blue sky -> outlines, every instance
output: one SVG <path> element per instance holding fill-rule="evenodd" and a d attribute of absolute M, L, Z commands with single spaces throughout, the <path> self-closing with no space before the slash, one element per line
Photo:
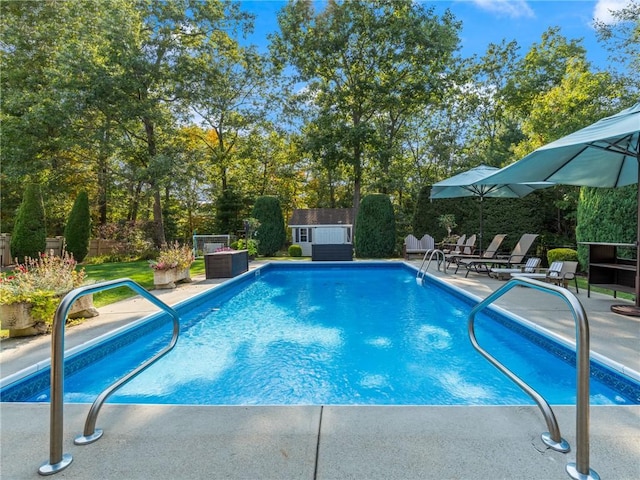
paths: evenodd
<path fill-rule="evenodd" d="M 416 0 L 427 5 L 433 5 L 438 13 L 443 13 L 448 7 L 462 24 L 461 43 L 463 56 L 482 55 L 489 43 L 500 43 L 504 38 L 508 41 L 516 40 L 521 48 L 520 52 L 523 56 L 533 43 L 539 43 L 543 32 L 552 26 L 560 26 L 561 34 L 570 39 L 582 39 L 589 60 L 602 70 L 606 67 L 608 53 L 598 41 L 591 25 L 594 18 L 610 20 L 610 10 L 622 8 L 627 0 L 579 0 L 575 1 L 511 0 L 460 0 L 431 2 Z M 267 34 L 277 30 L 276 13 L 287 2 L 279 0 L 242 0 L 243 8 L 256 15 L 255 32 L 250 38 L 251 42 L 265 47 Z"/>

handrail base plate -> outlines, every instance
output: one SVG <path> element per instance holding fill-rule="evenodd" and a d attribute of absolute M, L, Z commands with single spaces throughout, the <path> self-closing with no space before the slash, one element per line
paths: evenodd
<path fill-rule="evenodd" d="M 575 480 L 600 480 L 600 476 L 593 469 L 589 469 L 589 474 L 583 474 L 577 471 L 576 463 L 568 463 L 566 467 L 566 471 L 571 478 Z"/>
<path fill-rule="evenodd" d="M 63 454 L 61 461 L 55 464 L 46 463 L 42 464 L 38 471 L 39 474 L 43 476 L 47 476 L 55 474 L 69 466 L 73 460 L 72 456 L 69 454 Z"/>
<path fill-rule="evenodd" d="M 103 434 L 103 429 L 96 429 L 93 434 L 89 435 L 83 435 L 79 436 L 74 440 L 74 444 L 79 445 L 86 445 L 94 442 L 101 438 Z"/>
<path fill-rule="evenodd" d="M 566 453 L 571 450 L 570 445 L 565 439 L 561 437 L 559 442 L 554 441 L 551 436 L 550 432 L 545 432 L 540 435 L 543 443 L 555 451 L 562 453 Z"/>

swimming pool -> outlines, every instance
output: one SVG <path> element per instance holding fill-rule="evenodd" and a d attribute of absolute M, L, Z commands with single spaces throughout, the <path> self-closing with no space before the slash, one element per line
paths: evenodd
<path fill-rule="evenodd" d="M 111 396 L 110 403 L 238 405 L 504 405 L 533 404 L 529 398 L 472 349 L 467 336 L 467 316 L 474 302 L 460 292 L 430 278 L 422 287 L 415 283 L 415 270 L 404 263 L 356 263 L 350 264 L 301 263 L 271 264 L 178 306 L 182 319 L 181 336 L 174 350 Z M 545 336 L 493 311 L 476 318 L 478 341 L 554 404 L 575 404 L 574 352 Z M 92 402 L 105 387 L 163 348 L 171 331 L 169 319 L 158 314 L 139 325 L 66 361 L 65 402 Z M 591 404 L 640 404 L 640 384 L 592 361 Z M 48 372 L 41 372 L 1 389 L 1 401 L 48 402 Z"/>

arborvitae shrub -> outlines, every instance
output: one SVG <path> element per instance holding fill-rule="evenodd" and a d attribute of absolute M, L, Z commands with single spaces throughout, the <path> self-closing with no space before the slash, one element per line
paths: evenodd
<path fill-rule="evenodd" d="M 64 234 L 67 251 L 72 254 L 76 261 L 81 262 L 86 256 L 88 252 L 91 229 L 91 222 L 88 195 L 83 191 L 78 194 L 68 218 L 67 223 L 65 227 Z"/>
<path fill-rule="evenodd" d="M 255 237 L 258 241 L 258 254 L 264 256 L 271 256 L 278 252 L 285 242 L 286 238 L 286 234 L 282 212 L 279 200 L 275 197 L 271 196 L 263 196 L 258 198 L 255 202 L 251 216 L 259 221 L 261 225 L 256 229 Z"/>
<path fill-rule="evenodd" d="M 364 258 L 383 258 L 392 256 L 394 252 L 395 240 L 395 218 L 392 204 L 388 196 L 383 194 L 371 194 L 365 196 L 361 202 L 356 220 L 355 233 L 355 242 L 356 256 Z"/>
<path fill-rule="evenodd" d="M 294 257 L 301 257 L 302 255 L 302 249 L 300 245 L 294 244 L 290 246 L 289 246 L 288 250 L 289 256 Z"/>
<path fill-rule="evenodd" d="M 35 184 L 30 184 L 26 186 L 24 196 L 21 204 L 18 210 L 10 244 L 12 256 L 22 262 L 25 257 L 37 258 L 40 253 L 45 253 L 46 242 L 45 214 L 39 185 Z"/>

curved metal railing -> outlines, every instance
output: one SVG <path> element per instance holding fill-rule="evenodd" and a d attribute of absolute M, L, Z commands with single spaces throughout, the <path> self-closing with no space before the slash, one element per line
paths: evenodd
<path fill-rule="evenodd" d="M 62 300 L 55 313 L 53 324 L 51 346 L 51 366 L 50 447 L 49 462 L 45 463 L 39 468 L 38 473 L 42 475 L 52 475 L 66 468 L 72 461 L 72 456 L 62 452 L 64 391 L 64 333 L 65 321 L 71 306 L 79 297 L 118 287 L 128 287 L 158 307 L 171 315 L 173 319 L 173 333 L 169 345 L 124 377 L 105 389 L 94 402 L 90 410 L 85 424 L 84 435 L 79 437 L 75 440 L 75 444 L 85 444 L 94 442 L 102 436 L 102 430 L 95 430 L 95 422 L 100 409 L 108 397 L 115 391 L 172 349 L 176 344 L 179 332 L 179 317 L 177 312 L 131 279 L 126 278 L 80 287 L 68 293 Z"/>
<path fill-rule="evenodd" d="M 575 296 L 566 289 L 532 279 L 523 277 L 514 278 L 494 292 L 473 308 L 469 315 L 468 331 L 471 342 L 475 349 L 530 396 L 536 403 L 542 412 L 549 431 L 542 434 L 542 441 L 552 449 L 562 452 L 568 452 L 570 448 L 568 442 L 561 437 L 559 428 L 554 414 L 551 408 L 544 398 L 480 346 L 477 341 L 474 328 L 476 314 L 518 285 L 536 289 L 561 297 L 568 305 L 574 318 L 576 327 L 577 398 L 576 415 L 576 462 L 567 464 L 566 470 L 570 477 L 576 480 L 599 480 L 599 475 L 589 467 L 589 388 L 590 374 L 589 345 L 589 330 L 587 316 L 583 306 Z"/>
<path fill-rule="evenodd" d="M 446 273 L 446 259 L 445 255 L 443 251 L 438 249 L 434 249 L 425 253 L 423 260 L 416 275 L 416 281 L 419 285 L 423 284 L 424 277 L 429 268 L 434 256 L 436 256 L 437 266 L 438 270 L 440 270 L 440 266 L 444 265 L 443 271 Z M 426 262 L 427 264 L 426 268 L 423 268 Z M 427 263 L 427 257 L 429 258 Z"/>

